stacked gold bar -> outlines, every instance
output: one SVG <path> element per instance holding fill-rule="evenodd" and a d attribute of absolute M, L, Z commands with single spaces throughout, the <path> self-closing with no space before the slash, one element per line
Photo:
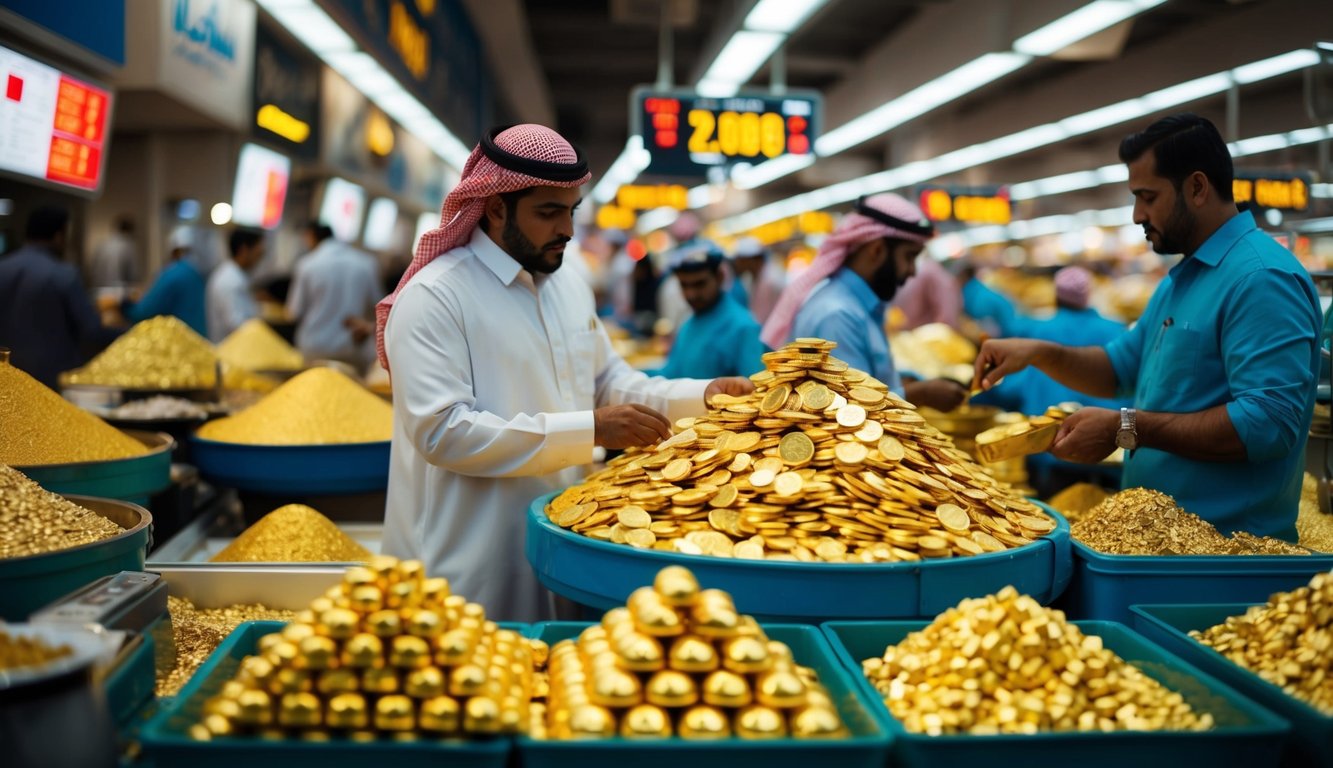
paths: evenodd
<path fill-rule="evenodd" d="M 548 702 L 533 704 L 532 736 L 558 740 L 611 738 L 658 739 L 676 736 L 689 740 L 798 738 L 809 739 L 845 737 L 847 732 L 830 697 L 812 670 L 796 664 L 787 645 L 768 639 L 752 617 L 739 615 L 729 594 L 717 589 L 701 590 L 691 571 L 674 565 L 659 572 L 653 586 L 634 591 L 624 608 L 616 608 L 574 640 L 563 640 L 550 650 Z"/>
<path fill-rule="evenodd" d="M 1178 692 L 1172 692 L 1103 646 L 1100 636 L 1084 635 L 1077 626 L 1067 623 L 1062 611 L 1046 608 L 1008 586 L 995 595 L 966 600 L 937 617 L 930 625 L 887 648 L 882 658 L 864 660 L 863 672 L 884 698 L 887 707 L 909 732 L 931 734 L 1033 734 L 1046 731 L 1207 730 L 1213 726 L 1212 715 L 1196 713 Z"/>
<path fill-rule="evenodd" d="M 327 741 L 334 734 L 356 740 L 436 738 L 514 733 L 527 726 L 533 680 L 534 648 L 545 648 L 486 620 L 483 607 L 451 593 L 446 579 L 424 577 L 422 563 L 377 555 L 367 567 L 350 567 L 341 583 L 316 600 L 280 632 L 260 638 L 258 653 L 242 660 L 234 678 L 204 704 L 202 721 L 191 728 L 191 737 L 201 740 L 242 735 Z"/>
<path fill-rule="evenodd" d="M 1265 605 L 1252 607 L 1243 615 L 1228 618 L 1224 623 L 1202 631 L 1191 631 L 1191 636 L 1286 692 L 1318 709 L 1323 715 L 1333 717 L 1333 573 L 1319 573 L 1308 584 L 1293 591 L 1273 594 Z"/>
<path fill-rule="evenodd" d="M 1032 503 L 997 481 L 881 382 L 829 355 L 835 344 L 817 339 L 800 339 L 764 357 L 766 370 L 751 376 L 757 389 L 746 397 L 714 396 L 707 417 L 678 421 L 679 433 L 649 450 L 627 452 L 581 484 L 568 488 L 549 504 L 546 511 L 553 523 L 590 537 L 643 548 L 750 559 L 840 562 L 893 562 L 982 554 L 1024 545 L 1055 529 L 1055 522 Z"/>

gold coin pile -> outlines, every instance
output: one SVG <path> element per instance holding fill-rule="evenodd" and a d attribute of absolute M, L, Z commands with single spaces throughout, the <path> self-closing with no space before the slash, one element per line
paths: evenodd
<path fill-rule="evenodd" d="M 45 490 L 15 469 L 0 463 L 0 559 L 15 558 L 52 552 L 101 541 L 123 533 L 124 529 L 112 521 Z"/>
<path fill-rule="evenodd" d="M 359 741 L 513 734 L 527 727 L 534 674 L 534 655 L 546 647 L 487 621 L 483 607 L 451 593 L 444 578 L 425 578 L 422 563 L 378 556 L 367 565 L 348 568 L 342 582 L 314 601 L 280 632 L 260 637 L 257 653 L 241 660 L 234 677 L 203 703 L 203 719 L 188 730 L 192 738 L 205 741 L 223 737 L 297 738 L 324 741 L 335 735 Z"/>
<path fill-rule="evenodd" d="M 61 375 L 61 385 L 93 385 L 137 389 L 209 389 L 217 386 L 217 357 L 211 344 L 175 316 L 162 315 L 137 323 L 85 366 Z"/>
<path fill-rule="evenodd" d="M 1212 524 L 1182 509 L 1171 496 L 1144 488 L 1133 488 L 1119 492 L 1091 509 L 1071 525 L 1071 534 L 1082 543 L 1102 553 L 1124 555 L 1309 555 L 1308 550 L 1270 537 L 1259 537 L 1239 531 L 1231 539 L 1224 536 Z"/>
<path fill-rule="evenodd" d="M 1317 552 L 1333 553 L 1333 514 L 1326 514 L 1321 511 L 1318 498 L 1318 481 L 1307 472 L 1304 476 L 1302 493 L 1299 505 L 1297 527 L 1300 545 Z"/>
<path fill-rule="evenodd" d="M 610 738 L 659 739 L 675 736 L 689 740 L 798 738 L 811 739 L 845 737 L 848 733 L 833 702 L 813 670 L 795 664 L 789 646 L 769 639 L 752 617 L 739 615 L 729 594 L 718 589 L 702 590 L 691 571 L 674 565 L 659 572 L 653 586 L 636 589 L 624 607 L 608 611 L 600 624 L 584 630 L 576 640 L 563 640 L 550 649 L 548 699 L 545 705 L 533 704 L 532 736 L 557 740 Z"/>
<path fill-rule="evenodd" d="M 1196 713 L 1179 693 L 1171 691 L 1104 647 L 1099 636 L 1085 634 L 1059 611 L 1047 608 L 1008 586 L 995 595 L 966 600 L 937 617 L 931 624 L 886 649 L 883 657 L 863 661 L 863 672 L 883 697 L 891 713 L 908 731 L 936 736 L 946 734 L 1033 734 L 1046 731 L 1207 730 L 1213 726 L 1212 715 Z"/>
<path fill-rule="evenodd" d="M 1072 524 L 1082 517 L 1086 512 L 1109 498 L 1111 494 L 1099 485 L 1085 482 L 1079 482 L 1068 487 L 1051 496 L 1047 503 L 1062 514 Z"/>
<path fill-rule="evenodd" d="M 235 605 L 211 609 L 199 609 L 189 600 L 169 595 L 168 605 L 174 644 L 174 663 L 170 666 L 164 665 L 157 670 L 156 683 L 156 695 L 160 697 L 176 695 L 183 686 L 208 657 L 235 628 L 246 621 L 292 621 L 296 611 L 273 609 L 259 604 Z"/>
<path fill-rule="evenodd" d="M 302 504 L 289 504 L 271 511 L 245 530 L 223 549 L 210 558 L 210 562 L 366 562 L 374 555 L 346 534 L 333 522 L 316 510 Z"/>
<path fill-rule="evenodd" d="M 196 432 L 199 437 L 222 442 L 262 445 L 293 445 L 344 444 L 386 441 L 392 438 L 392 406 L 350 378 L 330 368 L 318 367 L 306 371 L 288 381 L 254 405 L 232 416 L 207 423 Z"/>
<path fill-rule="evenodd" d="M 882 383 L 829 355 L 834 343 L 816 339 L 801 339 L 764 356 L 766 370 L 751 376 L 757 389 L 748 397 L 714 396 L 707 417 L 677 421 L 680 432 L 651 449 L 629 451 L 551 501 L 546 510 L 553 523 L 593 538 L 644 548 L 738 558 L 859 563 L 920 560 L 999 551 L 1029 543 L 1054 529 L 1056 523 L 1036 506 L 998 482 Z"/>
<path fill-rule="evenodd" d="M 269 325 L 259 318 L 253 318 L 243 323 L 217 345 L 217 355 L 228 366 L 250 371 L 296 371 L 303 367 L 304 359 L 301 353 L 273 330 Z"/>
<path fill-rule="evenodd" d="M 1319 573 L 1308 584 L 1293 591 L 1273 594 L 1265 605 L 1251 607 L 1244 615 L 1229 617 L 1224 623 L 1202 631 L 1191 631 L 1191 636 L 1293 696 L 1317 708 L 1326 716 L 1333 717 L 1333 573 Z"/>
<path fill-rule="evenodd" d="M 143 455 L 149 450 L 140 442 L 112 427 L 102 420 L 70 403 L 23 371 L 5 362 L 0 362 L 0 464 L 23 466 L 111 460 Z"/>
<path fill-rule="evenodd" d="M 54 660 L 73 654 L 73 649 L 67 645 L 51 646 L 39 638 L 19 635 L 15 636 L 0 629 L 0 670 L 8 670 L 24 667 L 40 666 Z"/>

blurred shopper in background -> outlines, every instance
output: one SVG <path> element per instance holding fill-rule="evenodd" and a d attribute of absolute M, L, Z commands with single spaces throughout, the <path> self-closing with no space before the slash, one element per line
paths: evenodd
<path fill-rule="evenodd" d="M 674 251 L 673 273 L 692 312 L 679 329 L 665 366 L 654 373 L 671 378 L 713 378 L 729 376 L 748 376 L 763 368 L 762 354 L 767 350 L 759 339 L 760 326 L 745 308 L 722 286 L 724 253 L 717 245 L 704 240 L 695 240 L 693 245 Z"/>
<path fill-rule="evenodd" d="M 11 350 L 11 363 L 47 386 L 57 389 L 59 373 L 81 366 L 90 356 L 115 338 L 116 331 L 105 328 L 81 281 L 76 266 L 62 261 L 67 242 L 69 213 L 61 207 L 42 207 L 33 211 L 27 220 L 24 246 L 0 258 L 0 346 Z"/>
<path fill-rule="evenodd" d="M 231 232 L 228 245 L 231 256 L 214 270 L 207 283 L 206 296 L 209 338 L 215 343 L 219 342 L 246 321 L 261 314 L 249 276 L 265 255 L 264 233 L 260 230 L 239 226 Z"/>
<path fill-rule="evenodd" d="M 771 313 L 786 283 L 786 273 L 771 255 L 768 248 L 755 237 L 743 237 L 738 240 L 731 254 L 730 264 L 733 275 L 730 291 L 739 304 L 748 308 L 758 323 L 763 324 Z"/>
<path fill-rule="evenodd" d="M 131 322 L 138 322 L 160 315 L 171 315 L 180 319 L 202 336 L 208 336 L 205 302 L 207 272 L 199 266 L 208 259 L 202 248 L 202 239 L 198 230 L 190 225 L 180 225 L 173 230 L 168 239 L 169 261 L 147 292 L 137 303 L 127 303 L 122 306 L 122 314 Z"/>
<path fill-rule="evenodd" d="M 137 279 L 137 249 L 134 239 L 135 224 L 133 219 L 125 214 L 116 218 L 113 232 L 92 251 L 88 264 L 88 277 L 89 287 L 95 290 L 102 289 L 124 289 L 133 285 Z"/>
<path fill-rule="evenodd" d="M 903 324 L 899 330 L 911 330 L 926 324 L 941 323 L 957 329 L 963 308 L 963 297 L 957 278 L 937 260 L 927 253 L 917 259 L 915 277 L 902 286 L 892 303 L 903 315 Z"/>
<path fill-rule="evenodd" d="M 963 312 L 976 321 L 987 335 L 994 338 L 1014 335 L 1017 312 L 1012 302 L 1002 294 L 984 283 L 978 278 L 976 265 L 963 256 L 956 269 L 957 275 L 956 280 L 961 286 L 961 293 L 963 304 Z"/>
<path fill-rule="evenodd" d="M 328 225 L 312 221 L 306 228 L 307 243 L 312 250 L 297 262 L 286 306 L 288 314 L 298 323 L 295 338 L 296 346 L 308 360 L 321 359 L 339 360 L 362 370 L 372 361 L 374 351 L 370 339 L 374 332 L 374 307 L 380 296 L 380 282 L 373 257 L 337 240 Z"/>
<path fill-rule="evenodd" d="M 963 401 L 967 390 L 961 383 L 945 379 L 905 380 L 896 369 L 885 332 L 885 310 L 899 289 L 914 273 L 916 260 L 935 231 L 918 207 L 897 194 L 887 193 L 857 200 L 854 210 L 843 217 L 835 231 L 825 239 L 812 265 L 788 285 L 763 330 L 763 342 L 775 348 L 796 338 L 815 337 L 837 342 L 833 355 L 885 383 L 892 391 L 915 404 L 949 412 Z"/>

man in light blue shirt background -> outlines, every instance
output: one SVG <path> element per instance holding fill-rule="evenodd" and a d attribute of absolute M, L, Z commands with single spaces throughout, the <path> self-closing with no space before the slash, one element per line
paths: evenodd
<path fill-rule="evenodd" d="M 763 369 L 762 356 L 766 349 L 759 338 L 760 326 L 747 309 L 729 292 L 723 290 L 722 264 L 726 256 L 717 245 L 705 240 L 697 239 L 675 251 L 672 257 L 674 276 L 693 313 L 683 323 L 676 337 L 665 366 L 652 373 L 670 378 L 713 378 L 733 376 L 748 376 Z"/>
<path fill-rule="evenodd" d="M 1225 143 L 1212 122 L 1189 114 L 1166 117 L 1122 142 L 1119 155 L 1129 168 L 1129 186 L 1135 200 L 1133 216 L 1158 254 L 1186 254 L 1157 289 L 1135 328 L 1105 346 L 1068 347 L 1027 338 L 986 342 L 976 362 L 977 377 L 983 386 L 993 386 L 1000 377 L 1033 365 L 1069 387 L 1097 396 L 1132 396 L 1135 405 L 1120 412 L 1090 407 L 1065 419 L 1050 451 L 1058 458 L 1082 462 L 1099 461 L 1118 445 L 1128 451 L 1122 486 L 1143 486 L 1169 494 L 1186 510 L 1205 518 L 1225 534 L 1241 530 L 1296 540 L 1295 523 L 1302 480 L 1304 442 L 1311 420 L 1319 361 L 1320 306 L 1313 282 L 1294 256 L 1257 228 L 1251 213 L 1237 211 L 1232 195 L 1233 167 Z"/>

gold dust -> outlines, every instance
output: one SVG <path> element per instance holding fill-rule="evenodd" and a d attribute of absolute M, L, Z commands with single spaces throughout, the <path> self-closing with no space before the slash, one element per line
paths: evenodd
<path fill-rule="evenodd" d="M 143 455 L 148 451 L 144 445 L 69 402 L 21 370 L 7 363 L 0 362 L 0 464 L 23 466 L 111 460 Z"/>
<path fill-rule="evenodd" d="M 175 316 L 163 315 L 136 324 L 83 367 L 61 375 L 62 385 L 92 385 L 139 389 L 210 389 L 217 385 L 217 357 L 211 344 Z"/>
<path fill-rule="evenodd" d="M 348 377 L 332 369 L 320 367 L 299 374 L 254 405 L 235 415 L 204 424 L 196 433 L 202 438 L 224 442 L 260 445 L 302 445 L 358 443 L 384 441 L 392 438 L 392 406 Z"/>
<path fill-rule="evenodd" d="M 168 603 L 175 648 L 175 664 L 169 668 L 164 667 L 158 670 L 156 685 L 156 696 L 175 696 L 183 686 L 208 657 L 235 628 L 246 621 L 290 621 L 296 615 L 294 611 L 269 608 L 260 604 L 233 605 L 215 609 L 200 609 L 187 599 L 169 596 Z"/>
<path fill-rule="evenodd" d="M 291 371 L 300 370 L 304 364 L 303 356 L 299 351 L 280 336 L 262 319 L 253 318 L 243 323 L 217 345 L 217 355 L 226 365 L 249 371 Z"/>
<path fill-rule="evenodd" d="M 344 533 L 329 519 L 310 507 L 299 504 L 290 504 L 271 511 L 243 532 L 233 541 L 211 558 L 212 562 L 366 562 L 374 555 Z"/>
<path fill-rule="evenodd" d="M 1086 545 L 1100 552 L 1121 555 L 1249 555 L 1254 554 L 1309 555 L 1307 550 L 1276 539 L 1239 532 L 1229 539 L 1205 520 L 1180 508 L 1172 497 L 1150 489 L 1132 488 L 1115 494 L 1089 510 L 1070 527 L 1072 535 Z"/>
<path fill-rule="evenodd" d="M 117 524 L 44 489 L 13 468 L 0 464 L 0 559 L 28 556 L 61 550 L 108 539 L 124 532 Z"/>

